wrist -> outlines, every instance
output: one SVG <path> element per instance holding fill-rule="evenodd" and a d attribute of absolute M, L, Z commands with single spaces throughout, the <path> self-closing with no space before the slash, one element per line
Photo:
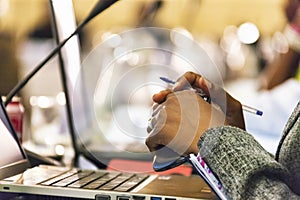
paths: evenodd
<path fill-rule="evenodd" d="M 243 114 L 242 105 L 239 101 L 235 100 L 234 102 L 233 100 L 232 106 L 227 109 L 226 114 L 225 124 L 224 125 L 234 126 L 242 129 L 245 130 L 245 125 L 244 118 Z"/>
<path fill-rule="evenodd" d="M 295 24 L 291 23 L 289 24 L 287 24 L 283 32 L 289 46 L 292 49 L 298 53 L 300 53 L 300 27 Z"/>

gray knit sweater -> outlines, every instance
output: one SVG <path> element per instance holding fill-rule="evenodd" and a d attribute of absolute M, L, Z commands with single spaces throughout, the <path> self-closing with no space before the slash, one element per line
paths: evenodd
<path fill-rule="evenodd" d="M 270 154 L 248 133 L 238 128 L 229 126 L 210 129 L 203 134 L 198 144 L 201 155 L 227 190 L 231 199 L 300 199 L 300 101 L 291 116 L 284 130 L 283 135 L 277 150 L 276 157 Z"/>

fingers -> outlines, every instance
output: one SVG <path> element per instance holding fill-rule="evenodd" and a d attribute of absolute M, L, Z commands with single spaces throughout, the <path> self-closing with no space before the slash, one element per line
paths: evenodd
<path fill-rule="evenodd" d="M 158 104 L 160 103 L 154 103 L 152 107 L 152 114 L 150 119 L 148 119 L 148 123 L 147 132 L 150 133 L 154 128 L 155 126 L 156 128 L 157 122 L 158 121 L 162 121 L 161 117 L 158 117 L 163 114 L 159 113 L 164 111 L 160 111 L 165 107 L 164 103 Z"/>
<path fill-rule="evenodd" d="M 167 115 L 169 120 L 170 120 L 171 116 L 178 114 L 178 110 L 168 106 L 169 105 L 174 103 L 178 100 L 177 99 L 174 93 L 170 93 L 167 91 L 163 91 L 159 93 L 159 96 L 162 92 L 162 95 L 169 94 L 165 96 L 168 96 L 167 100 L 161 103 L 162 104 L 157 103 L 152 106 L 153 114 L 152 112 L 152 117 L 149 119 L 148 124 L 147 131 L 149 134 L 145 142 L 148 148 L 151 152 L 156 151 L 162 147 L 168 144 L 168 139 L 167 135 L 164 130 L 173 130 L 174 128 L 175 127 L 171 127 L 169 123 L 166 123 L 167 119 Z M 174 108 L 178 108 L 177 106 Z"/>
<path fill-rule="evenodd" d="M 211 87 L 212 89 L 212 83 L 207 80 L 203 77 L 200 77 L 198 81 L 199 88 L 201 88 L 206 95 L 210 96 L 210 92 L 209 91 Z"/>
<path fill-rule="evenodd" d="M 154 104 L 152 108 L 153 111 L 152 114 L 151 118 L 149 118 L 148 123 L 147 132 L 150 133 L 154 128 L 154 127 L 158 126 L 157 125 L 158 120 L 160 122 L 163 120 L 162 117 L 159 116 L 163 114 L 159 113 L 164 111 L 160 111 L 166 107 L 162 104 Z"/>
<path fill-rule="evenodd" d="M 196 90 L 200 88 L 204 92 L 207 97 L 209 97 L 209 88 L 208 90 L 209 81 L 207 81 L 201 76 L 193 72 L 186 72 L 185 74 L 178 79 L 172 91 L 168 89 L 166 90 L 164 90 L 156 94 L 154 94 L 152 98 L 155 103 L 159 103 L 159 104 L 163 103 L 166 99 L 168 95 L 174 91 L 178 91 L 192 88 L 196 89 Z"/>
<path fill-rule="evenodd" d="M 209 98 L 209 102 L 210 102 L 218 106 L 223 112 L 226 116 L 226 118 L 228 125 L 232 125 L 245 129 L 244 118 L 243 119 L 242 107 L 241 103 L 226 92 L 223 88 L 218 85 L 212 83 L 200 75 L 193 72 L 186 72 L 183 76 L 179 78 L 173 90 L 176 91 L 183 90 L 187 88 L 201 89 L 205 96 L 203 96 L 200 91 L 200 96 Z"/>
<path fill-rule="evenodd" d="M 212 83 L 200 75 L 197 74 L 193 72 L 186 72 L 183 76 L 179 78 L 174 89 L 174 91 L 178 91 L 184 89 L 188 87 L 191 87 L 195 89 L 200 88 L 207 96 L 211 98 L 211 101 L 217 105 L 221 108 L 223 112 L 226 112 L 226 108 L 232 106 L 232 104 L 236 104 L 236 100 L 230 95 L 221 87 L 217 85 Z"/>
<path fill-rule="evenodd" d="M 178 91 L 186 89 L 190 89 L 192 88 L 196 90 L 200 96 L 204 98 L 209 102 L 210 100 L 210 95 L 209 88 L 211 85 L 211 83 L 203 77 L 193 72 L 186 72 L 183 76 L 178 79 L 173 89 L 173 91 Z"/>
<path fill-rule="evenodd" d="M 173 89 L 175 91 L 183 90 L 187 88 L 192 88 L 201 86 L 199 84 L 199 80 L 201 77 L 200 75 L 196 74 L 193 72 L 186 72 L 185 74 L 178 79 Z"/>
<path fill-rule="evenodd" d="M 198 126 L 200 114 L 198 103 L 199 100 L 208 105 L 210 105 L 202 99 L 193 91 L 182 91 L 178 92 L 169 94 L 166 101 L 161 104 L 157 104 L 153 106 L 153 114 L 151 119 L 149 123 L 150 128 L 147 129 L 149 134 L 146 140 L 146 144 L 148 148 L 151 152 L 156 151 L 163 146 L 167 146 L 172 149 L 180 155 L 187 152 L 191 152 L 191 149 L 197 149 L 196 142 L 192 143 L 195 137 L 198 142 L 198 136 L 196 136 L 198 132 Z M 210 118 L 208 114 L 202 114 L 209 118 Z"/>
<path fill-rule="evenodd" d="M 163 106 L 162 105 L 156 115 L 151 118 L 151 123 L 150 121 L 147 130 L 149 134 L 145 142 L 150 152 L 151 151 L 152 152 L 157 150 L 161 148 L 161 146 L 166 144 L 165 142 L 165 138 L 164 134 L 160 134 L 162 128 L 166 126 L 165 124 L 166 118 L 166 112 Z"/>
<path fill-rule="evenodd" d="M 155 152 L 165 146 L 172 149 L 180 155 L 198 151 L 197 143 L 202 133 L 210 127 L 224 125 L 224 120 L 226 125 L 231 125 L 245 129 L 245 128 L 241 104 L 224 90 L 222 87 L 207 80 L 203 77 L 192 72 L 187 72 L 180 78 L 178 80 L 173 90 L 177 92 L 173 92 L 170 90 L 164 90 L 154 95 L 153 100 L 155 103 L 152 108 L 153 110 L 152 117 L 149 121 L 148 129 L 147 130 L 149 134 L 145 142 L 148 148 L 151 152 Z M 196 90 L 199 88 L 210 98 L 211 105 L 200 97 L 198 92 L 189 90 L 192 88 Z"/>
<path fill-rule="evenodd" d="M 200 75 L 193 72 L 186 72 L 183 76 L 178 79 L 173 89 L 174 92 L 193 88 L 197 91 L 198 94 L 208 102 L 218 106 L 226 116 L 226 120 L 228 125 L 232 125 L 245 129 L 245 127 L 241 103 L 234 98 L 229 94 L 220 86 L 212 83 Z M 158 104 L 156 107 L 153 107 L 154 115 L 161 109 L 158 105 L 165 102 L 172 92 L 171 90 L 164 90 L 154 95 L 153 96 L 153 101 Z"/>
<path fill-rule="evenodd" d="M 164 90 L 156 94 L 154 94 L 152 98 L 154 102 L 159 104 L 163 103 L 166 99 L 169 93 L 170 94 L 172 91 L 168 89 L 166 90 Z"/>

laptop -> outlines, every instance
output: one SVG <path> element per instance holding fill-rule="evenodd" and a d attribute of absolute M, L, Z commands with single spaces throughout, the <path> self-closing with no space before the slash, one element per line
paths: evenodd
<path fill-rule="evenodd" d="M 57 166 L 42 165 L 31 168 L 25 152 L 16 137 L 16 134 L 11 125 L 2 101 L 0 107 L 0 151 L 6 153 L 1 155 L 0 164 L 0 198 L 6 198 L 8 194 L 17 196 L 14 198 L 29 199 L 92 199 L 107 200 L 114 199 L 123 200 L 136 199 L 141 200 L 145 199 L 158 200 L 193 199 L 214 199 L 215 196 L 210 189 L 200 177 L 196 175 L 189 176 L 175 175 L 161 176 L 157 174 L 137 173 L 132 173 L 116 171 L 83 169 Z"/>
<path fill-rule="evenodd" d="M 6 195 L 12 195 L 19 199 L 91 199 L 108 200 L 112 199 L 125 200 L 133 199 L 142 200 L 164 200 L 187 199 L 216 199 L 216 196 L 202 178 L 197 175 L 186 176 L 173 174 L 171 175 L 161 175 L 149 171 L 148 173 L 143 172 L 135 173 L 119 170 L 95 170 L 71 167 L 66 167 L 45 165 L 41 165 L 31 168 L 26 154 L 21 145 L 16 138 L 15 133 L 11 125 L 3 104 L 1 102 L 0 109 L 0 141 L 5 141 L 5 145 L 0 145 L 1 151 L 6 152 L 6 156 L 1 156 L 0 177 L 0 197 L 6 198 Z M 77 131 L 84 127 L 90 127 L 92 132 L 95 121 L 89 119 L 81 116 L 87 113 L 93 113 L 88 108 L 80 106 L 91 103 L 89 98 L 72 98 L 72 105 L 75 121 L 80 122 L 76 127 Z M 91 139 L 89 134 L 83 135 L 76 135 L 78 148 L 83 144 L 80 153 L 84 152 L 89 156 L 91 151 L 84 151 L 85 147 Z M 51 0 L 54 7 L 58 4 L 63 6 L 63 11 L 65 17 L 67 14 L 67 10 L 73 7 L 71 0 Z M 76 95 L 74 88 L 82 87 L 81 81 L 72 82 L 72 80 L 68 79 L 73 87 L 69 88 L 73 93 L 73 97 L 81 97 L 84 95 Z M 106 158 L 101 158 L 102 154 L 98 154 L 98 158 L 102 163 Z M 114 151 L 110 156 L 115 157 Z M 88 77 L 83 77 L 78 79 L 81 80 Z M 74 73 L 71 68 L 69 73 Z M 121 151 L 121 157 L 125 151 Z M 138 156 L 143 155 L 137 152 Z M 89 97 L 88 93 L 85 97 Z M 148 151 L 147 155 L 151 155 Z M 125 158 L 128 158 L 125 153 Z M 152 157 L 147 157 L 152 160 Z"/>

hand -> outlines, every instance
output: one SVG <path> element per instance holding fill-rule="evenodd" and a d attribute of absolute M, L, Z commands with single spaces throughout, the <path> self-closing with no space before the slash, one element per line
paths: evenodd
<path fill-rule="evenodd" d="M 221 110 L 225 113 L 226 119 L 226 125 L 235 126 L 245 130 L 245 126 L 241 103 L 235 99 L 230 95 L 222 88 L 218 86 L 211 83 L 207 80 L 201 76 L 192 72 L 187 72 L 181 77 L 177 80 L 176 84 L 173 89 L 173 91 L 178 91 L 183 90 L 187 88 L 198 88 L 202 89 L 205 94 L 211 99 L 211 103 L 219 106 Z M 153 96 L 153 101 L 159 104 L 165 101 L 167 97 L 171 92 L 170 90 L 163 90 Z"/>
<path fill-rule="evenodd" d="M 205 101 L 197 94 L 193 91 L 189 90 L 186 90 L 173 93 L 168 93 L 167 98 L 160 104 L 156 104 L 153 108 L 153 120 L 152 121 L 153 129 L 149 130 L 150 134 L 146 140 L 146 144 L 151 152 L 158 150 L 164 146 L 166 146 L 181 155 L 192 153 L 197 153 L 198 151 L 197 143 L 203 132 L 209 128 L 224 125 L 225 118 L 221 110 Z"/>
<path fill-rule="evenodd" d="M 149 135 L 146 141 L 146 143 L 150 151 L 154 151 L 157 150 L 163 146 L 167 146 L 180 154 L 196 153 L 198 152 L 197 143 L 203 132 L 209 128 L 218 126 L 229 125 L 236 126 L 245 129 L 244 121 L 243 117 L 241 104 L 222 89 L 212 84 L 199 75 L 191 72 L 188 72 L 177 81 L 177 83 L 173 89 L 175 93 L 169 90 L 165 90 L 158 93 L 153 96 L 154 103 L 156 103 L 153 108 L 153 118 L 152 122 L 153 128 L 148 129 Z M 189 90 L 181 91 L 190 87 L 195 88 L 201 88 L 204 92 L 211 100 L 211 104 L 205 101 L 193 91 Z"/>

